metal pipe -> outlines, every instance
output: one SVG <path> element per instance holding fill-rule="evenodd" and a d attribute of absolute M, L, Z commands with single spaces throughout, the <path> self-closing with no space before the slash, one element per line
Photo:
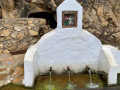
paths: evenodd
<path fill-rule="evenodd" d="M 52 67 L 50 67 L 49 71 L 52 71 Z"/>

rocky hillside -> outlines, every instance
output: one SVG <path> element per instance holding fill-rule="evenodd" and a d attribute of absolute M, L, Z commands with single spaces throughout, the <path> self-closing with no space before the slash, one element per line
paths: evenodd
<path fill-rule="evenodd" d="M 120 0 L 77 0 L 83 7 L 84 11 L 83 16 L 83 28 L 87 30 L 97 36 L 102 42 L 106 44 L 110 44 L 119 46 L 120 44 Z M 12 18 L 25 17 L 29 17 L 29 15 L 34 13 L 41 12 L 45 12 L 52 13 L 52 14 L 56 20 L 56 16 L 55 12 L 58 5 L 63 1 L 65 0 L 1 0 L 0 3 L 1 9 L 0 11 L 2 18 Z"/>

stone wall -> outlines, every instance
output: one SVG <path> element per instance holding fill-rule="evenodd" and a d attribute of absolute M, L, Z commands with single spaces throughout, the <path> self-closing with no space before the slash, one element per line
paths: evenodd
<path fill-rule="evenodd" d="M 0 19 L 0 53 L 8 53 L 19 52 L 26 51 L 28 49 L 29 45 L 31 45 L 35 43 L 39 40 L 41 35 L 44 34 L 44 31 L 48 31 L 49 30 L 49 26 L 46 25 L 46 21 L 45 19 L 37 18 L 18 18 L 16 19 Z"/>

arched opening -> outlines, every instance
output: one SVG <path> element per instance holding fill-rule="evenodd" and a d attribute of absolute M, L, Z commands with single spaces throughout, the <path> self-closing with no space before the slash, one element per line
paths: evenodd
<path fill-rule="evenodd" d="M 48 12 L 38 12 L 36 13 L 31 13 L 29 16 L 29 18 L 42 18 L 46 19 L 47 23 L 45 23 L 51 27 L 49 28 L 54 28 L 52 29 L 56 28 L 57 24 L 57 23 L 52 13 Z"/>

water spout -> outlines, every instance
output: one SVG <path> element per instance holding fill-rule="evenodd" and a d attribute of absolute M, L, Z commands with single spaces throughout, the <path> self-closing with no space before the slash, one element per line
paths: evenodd
<path fill-rule="evenodd" d="M 41 90 L 56 90 L 54 85 L 52 85 L 51 81 L 52 71 L 52 67 L 49 68 L 50 80 L 49 85 L 45 86 L 45 88 Z"/>
<path fill-rule="evenodd" d="M 89 68 L 88 72 L 89 72 L 90 81 L 90 85 L 93 85 L 92 79 L 91 70 Z"/>
<path fill-rule="evenodd" d="M 99 86 L 99 84 L 94 84 L 96 83 L 93 84 L 91 71 L 92 70 L 88 69 L 90 79 L 90 83 L 87 84 L 86 87 L 91 88 L 98 88 Z"/>
<path fill-rule="evenodd" d="M 68 84 L 72 83 L 71 82 L 70 77 L 70 67 L 67 67 L 69 79 Z"/>
<path fill-rule="evenodd" d="M 70 79 L 71 76 L 70 71 L 70 67 L 67 67 L 68 73 L 69 78 L 67 86 L 67 89 L 72 89 L 72 90 L 76 88 L 76 85 L 71 83 L 71 77 Z"/>
<path fill-rule="evenodd" d="M 50 86 L 51 84 L 51 76 L 52 72 L 52 68 L 51 66 L 49 70 L 50 76 Z"/>

